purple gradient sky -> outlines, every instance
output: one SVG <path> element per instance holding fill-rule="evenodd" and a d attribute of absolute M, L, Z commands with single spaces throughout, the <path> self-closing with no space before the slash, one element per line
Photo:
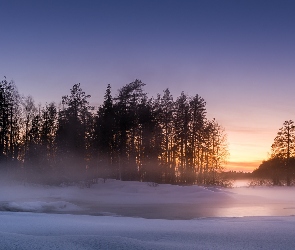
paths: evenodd
<path fill-rule="evenodd" d="M 80 82 L 83 89 L 92 96 L 91 101 L 95 104 L 101 103 L 107 84 L 112 84 L 113 94 L 122 86 L 138 78 L 147 84 L 145 89 L 149 96 L 154 96 L 169 87 L 175 99 L 183 91 L 190 95 L 200 94 L 206 101 L 209 119 L 215 117 L 224 127 L 228 135 L 229 147 L 231 155 L 228 168 L 244 170 L 251 170 L 266 158 L 276 133 L 285 120 L 294 119 L 295 107 L 295 3 L 291 1 L 228 0 L 176 1 L 171 0 L 123 1 L 50 1 L 13 0 L 0 2 L 0 29 L 1 33 L 0 46 L 0 76 L 6 76 L 8 80 L 14 79 L 20 93 L 33 96 L 36 102 L 59 102 L 62 95 L 68 94 L 73 84 Z"/>

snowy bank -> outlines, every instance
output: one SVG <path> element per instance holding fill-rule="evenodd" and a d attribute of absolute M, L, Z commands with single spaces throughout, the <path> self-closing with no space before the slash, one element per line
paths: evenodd
<path fill-rule="evenodd" d="M 213 187 L 158 185 L 136 182 L 123 182 L 109 179 L 105 183 L 101 180 L 98 184 L 85 188 L 74 186 L 57 187 L 14 183 L 0 183 L 0 249 L 87 249 L 238 249 L 295 249 L 295 215 L 295 202 L 294 187 L 262 187 L 225 189 Z"/>
<path fill-rule="evenodd" d="M 99 216 L 46 214 L 26 213 L 18 213 L 0 212 L 0 249 L 20 249 L 24 250 L 41 249 L 50 249 L 54 250 L 61 249 L 129 249 L 233 249 L 295 249 L 295 235 L 294 231 L 295 221 L 295 217 L 256 217 L 234 218 L 220 218 L 185 220 L 161 220 L 136 218 Z"/>
<path fill-rule="evenodd" d="M 66 213 L 92 215 L 115 215 L 159 219 L 190 219 L 204 217 L 231 217 L 254 216 L 286 216 L 295 215 L 295 187 L 260 187 L 224 189 L 215 187 L 185 186 L 162 184 L 154 186 L 149 183 L 135 182 L 124 182 L 116 180 L 108 180 L 104 183 L 102 180 L 89 188 L 83 188 L 76 186 L 57 187 L 14 183 L 7 184 L 0 184 L 0 211 L 42 212 L 51 213 Z"/>

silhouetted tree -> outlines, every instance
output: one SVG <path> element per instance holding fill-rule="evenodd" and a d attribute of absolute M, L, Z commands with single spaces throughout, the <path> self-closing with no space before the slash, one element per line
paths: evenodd
<path fill-rule="evenodd" d="M 62 97 L 62 102 L 63 108 L 59 111 L 58 122 L 58 127 L 56 133 L 57 161 L 58 165 L 61 169 L 64 176 L 69 179 L 76 179 L 86 175 L 87 165 L 87 153 L 88 145 L 90 145 L 89 138 L 91 127 L 87 125 L 91 122 L 92 116 L 90 112 L 91 108 L 88 101 L 91 95 L 86 95 L 84 91 L 81 89 L 80 84 L 75 84 L 71 90 L 71 94 Z"/>
<path fill-rule="evenodd" d="M 280 128 L 277 134 L 271 147 L 271 155 L 269 159 L 261 164 L 257 170 L 253 171 L 253 176 L 261 178 L 268 178 L 272 179 L 273 185 L 280 185 L 282 184 L 281 180 L 285 178 L 287 186 L 291 185 L 291 181 L 295 176 L 295 129 L 294 122 L 291 120 L 284 122 L 283 127 Z"/>
<path fill-rule="evenodd" d="M 211 121 L 207 122 L 206 130 L 207 134 L 205 142 L 206 142 L 205 159 L 206 162 L 204 172 L 205 179 L 204 180 L 205 184 L 216 184 L 218 181 L 218 174 L 222 169 L 223 164 L 226 162 L 228 156 L 227 139 L 223 128 L 217 123 L 215 119 Z"/>
<path fill-rule="evenodd" d="M 159 158 L 161 154 L 161 138 L 162 140 L 161 132 L 162 132 L 157 119 L 156 112 L 153 100 L 147 100 L 145 97 L 139 105 L 138 110 L 138 126 L 135 141 L 136 145 L 135 146 L 137 154 L 136 155 L 137 165 L 139 170 L 140 176 L 140 180 L 146 181 L 159 182 L 161 181 L 161 171 Z"/>
<path fill-rule="evenodd" d="M 285 121 L 282 128 L 280 128 L 278 133 L 274 140 L 274 142 L 271 147 L 272 147 L 272 157 L 277 157 L 286 159 L 288 161 L 290 158 L 295 156 L 295 129 L 294 122 L 291 120 L 287 121 Z"/>
<path fill-rule="evenodd" d="M 46 104 L 46 106 L 42 109 L 41 114 L 40 143 L 42 146 L 42 164 L 48 174 L 53 174 L 56 170 L 55 168 L 54 170 L 55 160 L 55 149 L 56 151 L 55 143 L 55 139 L 57 127 L 57 109 L 54 103 L 49 103 L 51 104 Z"/>
<path fill-rule="evenodd" d="M 99 108 L 96 116 L 94 121 L 93 146 L 93 152 L 94 156 L 92 157 L 94 161 L 95 168 L 98 176 L 106 178 L 119 178 L 119 171 L 117 168 L 118 161 L 117 154 L 117 149 L 115 144 L 116 124 L 115 110 L 111 93 L 111 86 L 108 84 L 104 98 L 104 103 Z"/>
<path fill-rule="evenodd" d="M 36 114 L 37 110 L 34 100 L 32 96 L 28 96 L 22 99 L 22 104 L 23 126 L 23 130 L 24 128 L 23 135 L 23 151 L 22 149 L 23 155 L 23 157 L 24 159 L 28 150 L 29 144 L 29 132 L 31 129 L 33 120 Z"/>
<path fill-rule="evenodd" d="M 40 114 L 36 114 L 32 119 L 30 128 L 27 133 L 25 139 L 25 148 L 24 163 L 27 174 L 29 175 L 28 178 L 42 174 L 43 166 L 41 159 L 44 156 L 45 152 L 40 148 L 42 147 L 41 142 L 41 132 L 40 134 L 41 126 L 41 119 Z"/>
<path fill-rule="evenodd" d="M 283 165 L 282 169 L 286 174 L 287 185 L 289 186 L 291 181 L 291 176 L 292 166 L 290 163 L 290 158 L 291 158 L 295 157 L 295 129 L 294 122 L 291 120 L 287 121 L 285 121 L 282 128 L 280 128 L 278 133 L 274 140 L 274 142 L 271 147 L 272 149 L 271 157 L 274 158 L 279 158 L 283 161 Z"/>
<path fill-rule="evenodd" d="M 20 118 L 21 114 L 20 109 L 20 97 L 16 87 L 13 81 L 8 82 L 6 78 L 0 82 L 0 168 L 4 169 L 8 171 L 15 165 L 16 165 L 19 152 L 20 144 L 20 133 L 21 129 Z"/>
<path fill-rule="evenodd" d="M 174 120 L 175 104 L 173 100 L 173 97 L 168 89 L 165 89 L 163 95 L 163 96 L 158 95 L 157 99 L 155 100 L 155 104 L 156 113 L 158 124 L 162 131 L 158 136 L 160 140 L 160 160 L 161 168 L 163 172 L 163 182 L 168 183 L 175 183 L 175 174 L 176 162 L 175 158 L 176 153 L 176 149 L 174 141 L 174 132 L 175 134 Z"/>
<path fill-rule="evenodd" d="M 281 181 L 280 181 L 284 176 L 284 172 L 283 174 L 282 169 L 284 165 L 284 161 L 280 158 L 272 158 L 270 159 L 261 163 L 263 164 L 260 164 L 259 168 L 253 171 L 252 173 L 253 177 L 264 179 L 271 179 L 273 185 L 282 185 Z"/>
<path fill-rule="evenodd" d="M 197 95 L 190 99 L 189 105 L 189 109 L 191 114 L 190 132 L 189 141 L 188 146 L 189 144 L 188 157 L 188 165 L 190 176 L 190 183 L 194 182 L 198 176 L 202 178 L 203 171 L 203 167 L 201 163 L 201 157 L 203 152 L 204 146 L 204 137 L 206 122 L 206 103 L 203 98 Z"/>
<path fill-rule="evenodd" d="M 222 167 L 228 153 L 225 132 L 215 120 L 209 121 L 206 117 L 206 102 L 199 96 L 190 97 L 182 92 L 175 102 L 168 88 L 164 91 L 162 96 L 158 94 L 156 99 L 149 99 L 142 89 L 146 85 L 138 79 L 120 88 L 116 97 L 112 98 L 110 85 L 107 86 L 103 104 L 99 108 L 96 114 L 91 113 L 92 108 L 89 104 L 90 95 L 86 95 L 79 84 L 75 84 L 70 91 L 70 95 L 63 96 L 58 112 L 54 103 L 47 104 L 42 108 L 37 109 L 31 96 L 20 98 L 13 83 L 5 80 L 0 83 L 0 158 L 1 168 L 9 162 L 20 160 L 27 176 L 53 176 L 70 181 L 74 181 L 92 177 L 115 178 L 126 180 L 133 180 L 174 183 L 192 184 L 196 182 L 203 184 L 214 184 L 218 172 Z M 285 154 L 288 160 L 287 169 L 293 164 L 293 125 L 289 122 L 278 135 L 273 146 L 273 152 L 279 152 L 280 157 Z M 282 145 L 287 141 L 287 151 Z"/>
<path fill-rule="evenodd" d="M 175 128 L 175 145 L 177 148 L 178 169 L 177 173 L 179 181 L 183 183 L 187 183 L 187 177 L 188 173 L 187 172 L 188 148 L 188 144 L 190 133 L 189 124 L 191 119 L 189 109 L 189 102 L 187 97 L 183 91 L 177 99 L 175 103 L 175 116 L 174 120 Z"/>
<path fill-rule="evenodd" d="M 135 81 L 128 84 L 121 88 L 116 98 L 116 102 L 114 106 L 115 110 L 116 118 L 116 124 L 117 130 L 115 136 L 115 141 L 117 150 L 118 148 L 119 169 L 119 173 L 120 177 L 124 180 L 138 180 L 138 169 L 136 163 L 136 151 L 135 146 L 136 132 L 138 125 L 138 106 L 146 96 L 142 89 L 145 84 L 139 80 L 135 80 Z"/>

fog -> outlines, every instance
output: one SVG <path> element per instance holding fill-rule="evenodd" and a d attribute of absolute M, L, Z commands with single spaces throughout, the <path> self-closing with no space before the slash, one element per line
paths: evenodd
<path fill-rule="evenodd" d="M 188 219 L 208 217 L 232 217 L 255 216 L 286 216 L 295 215 L 295 187 L 248 187 L 226 188 L 191 186 L 181 186 L 165 184 L 159 184 L 139 182 L 126 182 L 110 179 L 105 180 L 99 179 L 97 184 L 93 184 L 88 188 L 82 184 L 70 186 L 51 186 L 23 183 L 12 181 L 1 182 L 0 186 L 1 190 L 0 195 L 0 211 L 16 211 L 46 213 L 65 213 L 91 215 L 109 215 L 135 217 L 139 217 L 153 219 Z"/>
<path fill-rule="evenodd" d="M 295 245 L 294 236 L 294 226 L 295 204 L 294 187 L 249 187 L 227 188 L 192 186 L 183 186 L 138 182 L 99 179 L 97 183 L 87 187 L 83 183 L 79 185 L 50 186 L 11 181 L 0 182 L 0 249 L 140 249 L 255 249 L 294 249 Z"/>

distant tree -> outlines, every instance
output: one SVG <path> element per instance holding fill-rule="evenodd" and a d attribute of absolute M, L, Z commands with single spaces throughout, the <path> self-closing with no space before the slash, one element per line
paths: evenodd
<path fill-rule="evenodd" d="M 223 165 L 225 164 L 228 153 L 226 137 L 224 131 L 216 121 L 208 121 L 206 117 L 206 102 L 198 95 L 191 97 L 187 96 L 182 92 L 175 102 L 168 89 L 166 89 L 162 98 L 159 94 L 155 102 L 156 116 L 160 127 L 162 131 L 161 139 L 160 160 L 164 178 L 166 183 L 170 183 L 177 182 L 185 184 L 192 184 L 196 182 L 203 184 L 212 184 L 215 180 Z"/>
<path fill-rule="evenodd" d="M 96 116 L 94 120 L 94 126 L 93 141 L 92 145 L 93 149 L 93 155 L 92 157 L 94 162 L 95 168 L 98 171 L 96 175 L 106 178 L 119 178 L 119 171 L 117 168 L 118 159 L 117 158 L 117 151 L 115 143 L 116 125 L 116 119 L 114 106 L 113 102 L 113 98 L 111 94 L 111 88 L 110 83 L 107 87 L 105 95 L 103 104 L 99 108 Z"/>
<path fill-rule="evenodd" d="M 89 136 L 91 128 L 89 125 L 92 121 L 91 107 L 88 101 L 91 95 L 88 95 L 81 89 L 80 84 L 75 84 L 71 90 L 71 94 L 62 97 L 62 102 L 63 108 L 59 111 L 58 120 L 58 127 L 56 133 L 57 161 L 57 163 L 62 171 L 62 175 L 67 179 L 74 180 L 86 175 L 87 169 L 87 152 L 90 144 L 89 140 L 90 140 Z"/>
<path fill-rule="evenodd" d="M 274 158 L 271 158 L 267 160 L 262 162 L 258 168 L 252 172 L 252 176 L 258 178 L 265 179 L 269 179 L 271 180 L 273 185 L 282 185 L 281 181 L 280 180 L 285 177 L 285 175 L 282 171 L 282 169 L 284 165 L 284 161 L 280 158 L 276 158 L 278 157 Z"/>
<path fill-rule="evenodd" d="M 273 185 L 281 185 L 284 178 L 288 186 L 290 186 L 292 181 L 295 177 L 295 129 L 294 122 L 291 120 L 285 121 L 283 125 L 279 130 L 277 134 L 271 147 L 271 154 L 269 160 L 263 161 L 259 168 L 253 171 L 253 176 L 261 178 L 268 178 L 272 180 Z"/>
<path fill-rule="evenodd" d="M 41 150 L 41 142 L 40 138 L 41 134 L 40 135 L 41 125 L 41 119 L 40 114 L 36 114 L 32 119 L 31 126 L 27 133 L 25 140 L 25 147 L 24 163 L 26 171 L 28 175 L 35 175 L 34 177 L 38 174 L 42 174 L 42 170 L 43 165 L 41 161 L 41 159 L 45 152 Z"/>
<path fill-rule="evenodd" d="M 49 174 L 53 174 L 56 170 L 55 168 L 54 170 L 55 156 L 55 139 L 57 127 L 57 109 L 55 105 L 55 103 L 49 103 L 41 110 L 40 139 L 40 143 L 42 146 L 42 164 L 43 168 L 46 168 L 46 172 Z"/>
<path fill-rule="evenodd" d="M 17 165 L 20 145 L 20 133 L 21 129 L 20 124 L 21 111 L 20 104 L 21 100 L 19 94 L 15 85 L 13 81 L 7 82 L 6 78 L 0 82 L 0 168 L 4 169 L 4 167 L 6 171 L 12 171 L 12 168 Z"/>
<path fill-rule="evenodd" d="M 191 115 L 190 129 L 189 146 L 188 162 L 190 177 L 190 183 L 194 182 L 198 177 L 202 179 L 203 173 L 203 167 L 201 159 L 204 150 L 204 142 L 205 136 L 204 138 L 206 123 L 206 101 L 198 95 L 196 95 L 190 99 L 189 104 L 189 108 Z"/>
<path fill-rule="evenodd" d="M 278 133 L 274 140 L 274 142 L 271 147 L 272 151 L 271 152 L 271 157 L 274 158 L 279 158 L 283 164 L 282 169 L 286 174 L 287 185 L 289 186 L 291 183 L 291 174 L 293 166 L 292 165 L 290 161 L 290 159 L 295 157 L 295 129 L 294 122 L 291 120 L 284 122 L 283 127 L 280 128 Z"/>
<path fill-rule="evenodd" d="M 227 140 L 226 135 L 223 128 L 217 123 L 215 119 L 208 122 L 206 132 L 207 130 L 208 136 L 206 142 L 207 143 L 206 148 L 206 157 L 205 180 L 204 180 L 206 184 L 216 184 L 218 181 L 218 173 L 220 173 L 223 168 L 224 163 L 225 164 L 229 154 L 227 145 Z"/>
<path fill-rule="evenodd" d="M 294 122 L 291 120 L 284 122 L 283 127 L 280 128 L 278 133 L 274 140 L 274 142 L 271 147 L 272 148 L 272 152 L 271 153 L 272 157 L 277 157 L 285 159 L 286 159 L 287 162 L 290 158 L 295 156 L 295 129 Z"/>
<path fill-rule="evenodd" d="M 189 174 L 193 175 L 193 173 L 189 173 L 187 168 L 189 155 L 188 154 L 189 148 L 188 150 L 189 143 L 188 145 L 190 135 L 190 131 L 189 124 L 190 126 L 191 115 L 189 111 L 189 101 L 187 96 L 182 92 L 180 96 L 177 99 L 175 103 L 175 116 L 174 120 L 175 128 L 175 145 L 177 149 L 178 154 L 177 158 L 178 163 L 178 167 L 177 172 L 178 178 L 181 183 L 185 183 L 188 181 L 187 178 Z"/>
<path fill-rule="evenodd" d="M 176 163 L 175 158 L 176 152 L 174 142 L 175 137 L 174 136 L 175 131 L 174 122 L 175 104 L 173 100 L 173 97 L 170 92 L 168 88 L 163 91 L 163 96 L 159 95 L 155 101 L 155 110 L 158 124 L 162 131 L 160 132 L 158 137 L 160 140 L 160 165 L 163 172 L 163 182 L 168 183 L 175 183 L 175 171 Z"/>
<path fill-rule="evenodd" d="M 138 111 L 138 124 L 135 142 L 136 142 L 136 158 L 137 164 L 139 171 L 140 176 L 140 180 L 144 181 L 157 182 L 157 183 L 162 181 L 161 174 L 160 162 L 159 160 L 161 153 L 161 146 L 162 132 L 157 117 L 154 100 L 141 99 L 143 101 L 139 104 Z"/>
<path fill-rule="evenodd" d="M 116 117 L 116 125 L 117 129 L 116 131 L 115 138 L 116 148 L 118 149 L 119 169 L 119 173 L 120 179 L 127 180 L 137 180 L 139 174 L 136 162 L 136 154 L 135 142 L 138 125 L 138 107 L 141 102 L 145 99 L 146 95 L 143 91 L 143 86 L 146 85 L 139 80 L 134 81 L 126 85 L 120 89 L 118 95 L 115 99 L 115 105 L 114 105 Z"/>
<path fill-rule="evenodd" d="M 23 135 L 23 158 L 24 158 L 28 150 L 29 144 L 29 132 L 31 129 L 33 120 L 36 115 L 37 110 L 34 100 L 32 96 L 28 96 L 23 98 L 22 103 L 23 111 L 22 109 L 23 121 L 23 130 L 24 128 Z"/>

